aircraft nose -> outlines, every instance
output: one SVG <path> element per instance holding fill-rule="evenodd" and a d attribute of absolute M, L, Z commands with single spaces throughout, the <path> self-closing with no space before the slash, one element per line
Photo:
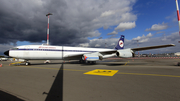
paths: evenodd
<path fill-rule="evenodd" d="M 9 56 L 9 51 L 10 50 L 4 52 L 5 55 Z"/>

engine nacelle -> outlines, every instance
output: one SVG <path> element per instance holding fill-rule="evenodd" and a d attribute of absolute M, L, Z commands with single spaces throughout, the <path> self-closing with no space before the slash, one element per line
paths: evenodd
<path fill-rule="evenodd" d="M 96 61 L 100 60 L 100 57 L 98 56 L 86 54 L 82 56 L 82 60 L 89 61 Z"/>
<path fill-rule="evenodd" d="M 122 50 L 124 51 L 118 50 L 117 49 L 116 55 L 121 58 L 127 58 L 134 57 L 136 55 L 132 52 L 130 51 L 132 50 L 126 50 L 128 51 Z"/>

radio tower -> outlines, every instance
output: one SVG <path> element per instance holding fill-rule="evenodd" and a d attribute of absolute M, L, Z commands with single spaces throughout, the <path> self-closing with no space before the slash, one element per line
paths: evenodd
<path fill-rule="evenodd" d="M 48 19 L 47 32 L 47 45 L 49 45 L 49 15 L 53 15 L 50 13 L 46 14 L 47 17 L 48 15 Z"/>

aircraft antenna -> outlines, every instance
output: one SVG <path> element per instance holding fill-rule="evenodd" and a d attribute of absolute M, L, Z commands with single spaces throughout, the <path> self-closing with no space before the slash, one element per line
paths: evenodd
<path fill-rule="evenodd" d="M 53 15 L 50 13 L 46 14 L 47 17 L 48 15 L 48 19 L 47 32 L 47 45 L 49 45 L 49 15 Z"/>

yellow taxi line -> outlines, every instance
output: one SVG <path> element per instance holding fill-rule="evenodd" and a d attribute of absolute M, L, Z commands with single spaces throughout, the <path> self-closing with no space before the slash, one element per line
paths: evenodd
<path fill-rule="evenodd" d="M 180 77 L 180 76 L 176 75 L 168 75 L 156 74 L 149 74 L 137 73 L 129 73 L 119 72 L 116 74 L 121 74 L 134 75 L 141 75 L 154 76 L 158 76 L 171 77 Z"/>
<path fill-rule="evenodd" d="M 120 74 L 133 75 L 138 75 L 151 76 L 155 76 L 168 77 L 176 77 L 180 78 L 180 76 L 176 75 L 170 75 L 156 74 L 151 74 L 137 73 L 130 73 L 122 72 L 118 72 L 115 74 Z M 58 68 L 52 68 L 40 67 L 26 66 L 17 66 L 19 67 L 23 67 L 32 68 L 45 69 L 58 70 L 60 69 Z M 64 69 L 62 70 L 71 71 L 81 71 L 86 72 L 90 70 L 84 70 L 70 69 Z"/>

